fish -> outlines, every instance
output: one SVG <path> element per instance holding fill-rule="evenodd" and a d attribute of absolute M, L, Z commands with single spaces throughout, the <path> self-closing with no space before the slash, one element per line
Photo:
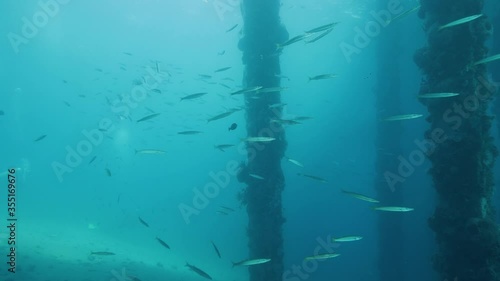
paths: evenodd
<path fill-rule="evenodd" d="M 331 29 L 328 29 L 316 37 L 310 40 L 307 40 L 305 41 L 306 43 L 307 44 L 315 42 L 329 34 L 333 29 L 334 28 L 329 28 Z"/>
<path fill-rule="evenodd" d="M 222 67 L 224 68 L 220 68 L 214 71 L 215 73 L 220 72 L 222 72 L 230 69 L 233 67 Z"/>
<path fill-rule="evenodd" d="M 3 116 L 4 115 L 4 111 L 2 110 L 0 110 L 0 116 Z"/>
<path fill-rule="evenodd" d="M 218 83 L 218 85 L 220 85 L 228 89 L 231 89 L 231 87 L 223 83 Z"/>
<path fill-rule="evenodd" d="M 388 117 L 382 120 L 385 121 L 396 121 L 407 120 L 419 118 L 423 116 L 422 114 L 405 114 L 401 115 L 396 115 Z"/>
<path fill-rule="evenodd" d="M 209 79 L 213 77 L 210 75 L 202 74 L 198 74 L 201 78 L 205 79 Z"/>
<path fill-rule="evenodd" d="M 228 215 L 228 213 L 226 212 L 221 210 L 217 210 L 216 213 L 220 215 Z"/>
<path fill-rule="evenodd" d="M 288 87 L 265 87 L 267 88 L 262 88 L 257 91 L 257 93 L 267 93 L 276 92 L 280 92 L 284 90 L 288 89 Z"/>
<path fill-rule="evenodd" d="M 413 208 L 406 207 L 390 206 L 382 206 L 380 207 L 374 207 L 373 210 L 383 211 L 396 212 L 407 212 L 412 211 L 415 209 Z"/>
<path fill-rule="evenodd" d="M 140 153 L 143 154 L 165 154 L 166 152 L 162 150 L 154 149 L 145 149 L 137 150 L 136 148 L 135 153 L 136 154 Z"/>
<path fill-rule="evenodd" d="M 237 128 L 237 124 L 236 123 L 232 123 L 230 127 L 229 126 L 228 131 L 231 131 L 236 129 Z"/>
<path fill-rule="evenodd" d="M 208 119 L 207 118 L 207 123 L 213 121 L 221 119 L 229 116 L 235 112 L 236 111 L 228 111 L 223 113 L 222 113 L 212 117 Z"/>
<path fill-rule="evenodd" d="M 444 25 L 440 26 L 438 29 L 438 31 L 440 31 L 446 28 L 447 28 L 463 24 L 470 22 L 484 15 L 482 14 L 475 14 L 477 15 L 473 15 L 456 20 Z"/>
<path fill-rule="evenodd" d="M 97 156 L 94 156 L 89 162 L 88 164 L 91 164 L 94 160 L 95 162 L 95 160 Z"/>
<path fill-rule="evenodd" d="M 112 252 L 102 251 L 98 251 L 96 252 L 91 252 L 91 255 L 109 256 L 114 255 L 116 254 Z"/>
<path fill-rule="evenodd" d="M 220 208 L 233 212 L 235 212 L 235 210 L 231 208 L 224 206 L 220 206 Z"/>
<path fill-rule="evenodd" d="M 275 138 L 269 137 L 247 137 L 247 138 L 240 139 L 245 142 L 270 142 L 275 140 Z"/>
<path fill-rule="evenodd" d="M 305 31 L 306 34 L 312 33 L 316 33 L 331 29 L 339 23 L 340 22 L 334 22 L 329 24 L 328 24 L 311 29 L 312 30 Z"/>
<path fill-rule="evenodd" d="M 199 275 L 207 279 L 212 280 L 212 277 L 208 274 L 202 270 L 197 267 L 193 265 L 191 265 L 187 262 L 186 261 L 186 266 L 193 271 Z"/>
<path fill-rule="evenodd" d="M 306 260 L 321 260 L 333 258 L 340 256 L 340 254 L 335 253 L 332 253 L 328 254 L 321 254 L 313 256 L 309 256 L 303 259 Z"/>
<path fill-rule="evenodd" d="M 332 237 L 332 241 L 335 242 L 349 242 L 358 241 L 364 238 L 361 236 L 343 236 L 345 237 L 333 238 Z"/>
<path fill-rule="evenodd" d="M 417 5 L 417 6 L 413 8 L 399 14 L 390 20 L 386 21 L 386 24 L 389 24 L 401 18 L 405 17 L 405 16 L 418 10 L 421 6 L 422 5 Z"/>
<path fill-rule="evenodd" d="M 105 173 L 106 171 L 107 176 L 111 177 L 112 176 L 111 171 L 107 168 L 105 168 Z"/>
<path fill-rule="evenodd" d="M 283 48 L 284 47 L 292 44 L 303 40 L 308 37 L 312 35 L 314 33 L 306 33 L 304 34 L 298 35 L 288 40 L 283 43 L 279 43 L 276 45 L 277 49 L 278 50 Z"/>
<path fill-rule="evenodd" d="M 334 74 L 321 74 L 323 75 L 312 76 L 314 77 L 309 77 L 309 81 L 318 80 L 334 78 L 338 77 L 338 75 Z"/>
<path fill-rule="evenodd" d="M 71 107 L 71 103 L 70 105 L 67 101 L 63 101 L 63 102 L 66 106 Z"/>
<path fill-rule="evenodd" d="M 360 200 L 362 200 L 368 202 L 375 203 L 379 203 L 379 201 L 375 199 L 368 197 L 358 193 L 347 191 L 342 189 L 341 192 L 345 194 L 349 195 Z"/>
<path fill-rule="evenodd" d="M 182 100 L 186 100 L 195 99 L 203 96 L 209 93 L 203 92 L 199 93 L 192 94 L 185 96 L 180 99 L 182 102 Z"/>
<path fill-rule="evenodd" d="M 262 180 L 263 180 L 265 179 L 261 176 L 254 174 L 249 174 L 249 176 L 250 176 L 257 179 Z"/>
<path fill-rule="evenodd" d="M 133 54 L 128 52 L 124 52 L 122 53 L 129 56 L 133 56 Z"/>
<path fill-rule="evenodd" d="M 303 121 L 313 119 L 312 117 L 304 116 L 298 116 L 300 117 L 293 118 L 293 120 L 298 121 Z"/>
<path fill-rule="evenodd" d="M 163 246 L 168 249 L 170 249 L 169 245 L 166 243 L 161 239 L 157 237 L 156 236 L 156 240 Z"/>
<path fill-rule="evenodd" d="M 306 174 L 298 173 L 297 174 L 297 175 L 310 178 L 323 183 L 327 183 L 328 181 L 322 178 L 315 176 Z"/>
<path fill-rule="evenodd" d="M 142 218 L 138 217 L 138 219 L 140 222 L 140 223 L 149 228 L 149 224 L 145 222 Z"/>
<path fill-rule="evenodd" d="M 230 93 L 230 95 L 244 94 L 246 93 L 255 92 L 263 88 L 262 86 L 257 86 L 253 87 L 250 87 L 240 90 Z"/>
<path fill-rule="evenodd" d="M 419 98 L 441 98 L 452 97 L 460 95 L 459 93 L 425 93 L 427 94 L 423 94 L 416 96 Z"/>
<path fill-rule="evenodd" d="M 233 267 L 238 266 L 249 266 L 261 264 L 266 263 L 270 261 L 271 261 L 271 259 L 267 259 L 266 258 L 262 259 L 249 259 L 238 262 L 231 262 L 233 263 Z"/>
<path fill-rule="evenodd" d="M 200 131 L 180 131 L 182 132 L 178 132 L 177 134 L 184 135 L 193 135 L 203 133 Z"/>
<path fill-rule="evenodd" d="M 238 25 L 239 24 L 236 24 L 230 28 L 227 30 L 226 29 L 226 33 L 227 33 L 235 29 Z"/>
<path fill-rule="evenodd" d="M 288 159 L 286 160 L 300 167 L 304 167 L 303 164 L 302 165 L 299 161 L 286 157 Z"/>
<path fill-rule="evenodd" d="M 223 150 L 231 147 L 234 147 L 234 145 L 230 144 L 223 144 L 219 145 L 216 145 L 215 148 L 221 150 L 222 152 L 226 152 Z"/>
<path fill-rule="evenodd" d="M 276 104 L 272 104 L 268 106 L 270 109 L 275 108 L 279 108 L 283 107 L 287 105 L 286 103 L 274 103 Z"/>
<path fill-rule="evenodd" d="M 270 122 L 274 123 L 278 123 L 284 125 L 292 125 L 303 124 L 295 120 L 291 119 L 271 119 Z"/>
<path fill-rule="evenodd" d="M 221 258 L 221 255 L 217 247 L 213 241 L 211 241 L 212 244 L 215 251 L 219 258 Z"/>
<path fill-rule="evenodd" d="M 156 93 L 161 94 L 162 93 L 160 89 L 151 89 L 151 91 Z"/>
<path fill-rule="evenodd" d="M 160 115 L 160 113 L 156 113 L 149 115 L 142 118 L 136 121 L 138 124 L 138 122 L 142 122 L 148 120 L 149 120 L 156 117 Z"/>
<path fill-rule="evenodd" d="M 156 68 L 156 72 L 159 73 L 160 73 L 159 64 L 159 63 L 157 60 L 155 63 Z"/>
<path fill-rule="evenodd" d="M 42 135 L 33 141 L 37 142 L 39 141 L 42 140 L 48 136 L 46 135 Z"/>
<path fill-rule="evenodd" d="M 498 60 L 500 59 L 500 54 L 496 54 L 498 55 L 495 55 L 485 58 L 474 63 L 473 62 L 473 66 L 479 65 L 481 64 L 488 63 L 493 61 Z"/>

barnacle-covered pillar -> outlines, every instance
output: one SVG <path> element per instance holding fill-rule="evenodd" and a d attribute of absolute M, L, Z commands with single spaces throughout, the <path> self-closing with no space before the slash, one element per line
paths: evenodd
<path fill-rule="evenodd" d="M 473 64 L 487 56 L 485 42 L 491 30 L 488 19 L 484 16 L 466 23 L 439 29 L 445 24 L 474 15 L 482 14 L 484 1 L 472 0 L 422 0 L 419 15 L 424 21 L 423 26 L 428 38 L 427 46 L 417 51 L 414 58 L 424 75 L 419 94 L 432 93 L 460 93 L 460 96 L 432 99 L 419 99 L 428 107 L 430 128 L 426 133 L 427 140 L 436 145 L 428 149 L 428 155 L 432 164 L 430 171 L 438 198 L 434 213 L 429 220 L 430 227 L 435 232 L 438 249 L 434 259 L 435 270 L 441 275 L 441 280 L 456 280 L 481 281 L 500 280 L 500 235 L 492 207 L 493 179 L 492 169 L 496 158 L 496 151 L 490 132 L 492 117 L 486 113 L 494 94 L 487 77 L 486 66 L 482 64 L 474 66 Z"/>
<path fill-rule="evenodd" d="M 249 219 L 247 233 L 250 258 L 270 258 L 271 262 L 255 266 L 249 267 L 250 281 L 275 281 L 282 280 L 283 268 L 283 249 L 282 226 L 285 221 L 282 212 L 281 195 L 285 185 L 281 162 L 286 146 L 285 136 L 283 128 L 278 121 L 281 116 L 281 109 L 269 106 L 280 102 L 280 92 L 260 93 L 250 91 L 245 94 L 247 129 L 247 137 L 263 137 L 272 138 L 276 140 L 264 142 L 247 142 L 247 162 L 241 166 L 238 179 L 247 185 L 241 195 L 241 199 L 246 206 Z M 280 87 L 280 73 L 279 52 L 277 52 L 277 43 L 281 43 L 288 39 L 288 34 L 282 25 L 279 16 L 280 0 L 242 0 L 241 7 L 244 21 L 243 36 L 239 43 L 239 47 L 243 52 L 243 62 L 245 69 L 243 84 L 244 88 L 265 87 Z"/>
<path fill-rule="evenodd" d="M 397 174 L 399 161 L 397 156 L 402 154 L 400 143 L 403 130 L 400 122 L 379 122 L 390 114 L 400 114 L 400 70 L 398 66 L 399 57 L 398 55 L 400 46 L 399 25 L 394 24 L 381 34 L 377 42 L 377 77 L 375 90 L 377 114 L 376 123 L 377 128 L 376 145 L 377 152 L 376 157 L 376 167 L 375 186 L 378 201 L 391 205 L 397 205 L 403 203 L 402 192 L 402 182 Z M 404 248 L 402 225 L 403 216 L 387 216 L 387 214 L 381 214 L 378 219 L 379 239 L 379 251 L 378 258 L 379 280 L 392 281 L 404 280 L 402 261 L 403 262 Z M 382 9 L 387 7 L 387 0 L 381 0 L 379 5 Z M 387 63 L 388 59 L 396 63 Z"/>

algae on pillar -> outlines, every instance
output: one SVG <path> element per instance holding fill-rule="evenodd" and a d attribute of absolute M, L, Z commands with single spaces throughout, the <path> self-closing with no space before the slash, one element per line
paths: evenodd
<path fill-rule="evenodd" d="M 426 152 L 433 166 L 429 171 L 438 196 L 435 211 L 429 221 L 429 225 L 435 233 L 438 249 L 433 261 L 435 269 L 441 276 L 441 280 L 454 280 L 481 281 L 500 280 L 500 235 L 492 206 L 493 184 L 493 167 L 497 153 L 490 132 L 492 117 L 487 114 L 494 92 L 487 78 L 486 65 L 472 65 L 489 54 L 484 44 L 491 32 L 491 26 L 485 16 L 472 21 L 440 30 L 442 25 L 473 15 L 482 14 L 484 1 L 458 0 L 422 0 L 419 15 L 424 21 L 423 27 L 427 34 L 427 46 L 416 52 L 414 60 L 424 73 L 419 94 L 451 92 L 461 94 L 457 97 L 437 99 L 420 99 L 428 107 L 430 128 L 424 137 L 435 145 Z"/>
<path fill-rule="evenodd" d="M 251 281 L 275 281 L 282 280 L 283 268 L 283 250 L 282 227 L 285 220 L 282 213 L 281 195 L 285 185 L 281 164 L 286 146 L 285 136 L 283 128 L 279 123 L 273 121 L 281 118 L 281 109 L 268 106 L 280 102 L 280 93 L 261 95 L 251 92 L 245 95 L 247 134 L 250 137 L 262 136 L 275 138 L 274 141 L 263 143 L 247 142 L 247 162 L 241 165 L 238 180 L 247 184 L 240 198 L 246 206 L 249 219 L 247 232 L 250 258 L 270 258 L 271 262 L 249 268 Z M 279 18 L 280 0 L 242 0 L 241 7 L 244 24 L 242 37 L 239 43 L 239 47 L 243 53 L 243 62 L 245 69 L 243 84 L 245 88 L 250 87 L 280 87 L 280 67 L 279 54 L 276 49 L 277 43 L 282 43 L 289 37 Z M 263 179 L 250 176 L 250 174 L 257 175 Z"/>

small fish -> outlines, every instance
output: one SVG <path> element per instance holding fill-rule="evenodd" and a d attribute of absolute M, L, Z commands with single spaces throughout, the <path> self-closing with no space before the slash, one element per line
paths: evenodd
<path fill-rule="evenodd" d="M 149 115 L 142 118 L 136 121 L 138 124 L 138 122 L 142 122 L 148 120 L 149 120 L 156 117 L 160 115 L 160 113 L 156 113 Z"/>
<path fill-rule="evenodd" d="M 297 175 L 310 178 L 320 182 L 327 183 L 328 181 L 322 178 L 315 176 L 306 174 L 298 173 L 297 174 Z"/>
<path fill-rule="evenodd" d="M 270 109 L 275 108 L 281 108 L 287 105 L 286 103 L 274 103 L 276 104 L 272 104 L 268 106 Z"/>
<path fill-rule="evenodd" d="M 156 93 L 161 94 L 162 93 L 160 89 L 151 89 L 151 91 Z"/>
<path fill-rule="evenodd" d="M 99 72 L 103 72 L 103 70 L 99 68 L 95 68 L 95 70 Z"/>
<path fill-rule="evenodd" d="M 323 75 L 312 76 L 314 77 L 309 77 L 309 81 L 317 80 L 328 79 L 335 78 L 339 76 L 335 74 L 321 74 Z"/>
<path fill-rule="evenodd" d="M 415 209 L 413 208 L 406 207 L 388 206 L 385 206 L 381 207 L 375 207 L 372 209 L 380 211 L 399 212 L 407 212 L 412 211 Z"/>
<path fill-rule="evenodd" d="M 135 150 L 135 154 L 141 153 L 142 154 L 165 154 L 166 152 L 162 150 L 154 149 L 142 149 L 140 150 Z"/>
<path fill-rule="evenodd" d="M 4 115 L 4 111 L 0 110 L 0 116 L 3 116 Z"/>
<path fill-rule="evenodd" d="M 211 242 L 213 246 L 215 251 L 219 258 L 221 258 L 221 255 L 217 247 L 213 241 L 211 241 Z"/>
<path fill-rule="evenodd" d="M 266 263 L 272 260 L 270 259 L 249 259 L 247 260 L 246 260 L 238 262 L 231 262 L 233 263 L 233 267 L 238 266 L 249 266 L 261 264 Z"/>
<path fill-rule="evenodd" d="M 498 55 L 494 55 L 478 61 L 473 64 L 473 66 L 479 65 L 481 64 L 488 63 L 493 61 L 498 60 L 500 59 L 500 54 L 496 54 Z"/>
<path fill-rule="evenodd" d="M 219 145 L 216 145 L 215 148 L 221 150 L 222 152 L 226 152 L 223 150 L 231 147 L 234 147 L 234 145 L 230 144 L 223 144 Z"/>
<path fill-rule="evenodd" d="M 293 118 L 293 120 L 298 121 L 303 121 L 313 119 L 312 117 L 304 116 L 298 116 L 300 117 Z"/>
<path fill-rule="evenodd" d="M 287 157 L 287 161 L 288 161 L 300 167 L 304 167 L 303 164 L 302 164 L 298 161 Z"/>
<path fill-rule="evenodd" d="M 207 118 L 207 123 L 213 121 L 221 119 L 229 116 L 235 112 L 236 111 L 227 111 L 227 112 L 220 114 L 219 114 L 208 119 Z"/>
<path fill-rule="evenodd" d="M 261 176 L 254 174 L 249 174 L 249 176 L 250 176 L 257 179 L 262 180 L 263 180 L 265 179 Z"/>
<path fill-rule="evenodd" d="M 269 137 L 247 137 L 247 138 L 240 139 L 245 142 L 270 142 L 276 140 L 275 138 Z"/>
<path fill-rule="evenodd" d="M 230 28 L 227 30 L 226 29 L 226 33 L 227 33 L 235 29 L 238 25 L 239 24 L 236 24 Z"/>
<path fill-rule="evenodd" d="M 212 78 L 212 76 L 210 75 L 202 74 L 198 74 L 201 78 L 208 79 Z"/>
<path fill-rule="evenodd" d="M 95 161 L 95 160 L 97 156 L 94 156 L 89 162 L 88 164 L 90 164 Z"/>
<path fill-rule="evenodd" d="M 198 98 L 203 96 L 209 93 L 204 92 L 202 93 L 198 93 L 192 94 L 185 96 L 180 99 L 181 101 L 184 100 L 189 100 Z"/>
<path fill-rule="evenodd" d="M 160 73 L 159 64 L 159 63 L 157 60 L 155 63 L 156 68 L 156 72 L 159 73 Z"/>
<path fill-rule="evenodd" d="M 362 200 L 368 202 L 375 203 L 379 203 L 379 201 L 375 199 L 365 196 L 361 194 L 344 190 L 341 190 L 342 193 L 349 195 L 360 200 Z"/>
<path fill-rule="evenodd" d="M 222 210 L 217 210 L 216 213 L 220 215 L 228 215 L 228 213 Z"/>
<path fill-rule="evenodd" d="M 247 93 L 256 92 L 264 87 L 260 86 L 256 86 L 254 87 L 250 87 L 230 93 L 230 95 L 234 95 L 243 94 Z"/>
<path fill-rule="evenodd" d="M 407 120 L 419 118 L 423 116 L 422 114 L 406 114 L 402 115 L 396 115 L 388 117 L 382 120 L 385 121 L 396 121 Z"/>
<path fill-rule="evenodd" d="M 439 31 L 443 29 L 459 25 L 470 22 L 484 15 L 482 14 L 476 14 L 478 15 L 474 15 L 462 18 L 458 20 L 453 21 L 447 24 L 440 26 L 438 30 Z"/>
<path fill-rule="evenodd" d="M 303 259 L 308 260 L 323 260 L 333 258 L 340 256 L 340 254 L 336 254 L 332 253 L 333 254 L 321 254 L 313 256 L 309 256 Z"/>
<path fill-rule="evenodd" d="M 419 98 L 442 98 L 458 96 L 460 94 L 458 93 L 425 93 L 427 94 L 423 94 L 416 96 Z"/>
<path fill-rule="evenodd" d="M 67 101 L 63 101 L 63 102 L 66 106 L 71 107 L 71 106 Z"/>
<path fill-rule="evenodd" d="M 112 176 L 111 171 L 107 168 L 105 168 L 105 173 L 106 171 L 107 176 L 111 177 Z"/>
<path fill-rule="evenodd" d="M 45 139 L 47 135 L 42 135 L 33 141 L 37 142 L 44 139 L 44 137 Z"/>
<path fill-rule="evenodd" d="M 140 223 L 149 228 L 149 224 L 145 222 L 142 218 L 138 217 L 138 219 L 140 222 Z"/>
<path fill-rule="evenodd" d="M 222 72 L 230 69 L 233 67 L 222 67 L 224 68 L 220 68 L 214 71 L 215 73 L 220 72 Z"/>
<path fill-rule="evenodd" d="M 345 237 L 333 238 L 332 241 L 335 242 L 349 242 L 358 241 L 364 238 L 361 236 L 343 236 Z"/>
<path fill-rule="evenodd" d="M 283 43 L 279 44 L 277 44 L 277 48 L 278 50 L 283 48 L 284 47 L 292 44 L 303 40 L 308 37 L 312 35 L 314 33 L 304 33 L 306 34 L 299 35 L 292 38 L 288 40 Z"/>
<path fill-rule="evenodd" d="M 218 55 L 224 55 L 225 54 L 225 50 L 224 50 L 220 52 L 218 52 Z"/>
<path fill-rule="evenodd" d="M 91 252 L 91 255 L 109 256 L 114 255 L 116 254 L 112 252 L 103 251 L 99 251 L 97 252 Z"/>
<path fill-rule="evenodd" d="M 200 134 L 203 132 L 199 131 L 180 131 L 182 132 L 178 132 L 177 134 L 184 135 L 191 135 Z"/>
<path fill-rule="evenodd" d="M 163 246 L 168 249 L 170 249 L 169 245 L 166 243 L 161 239 L 157 237 L 156 236 L 156 240 Z"/>
<path fill-rule="evenodd" d="M 124 52 L 122 53 L 129 56 L 133 56 L 133 54 L 128 52 Z"/>
<path fill-rule="evenodd" d="M 316 37 L 310 40 L 307 40 L 305 41 L 306 43 L 307 44 L 315 42 L 329 34 L 334 29 L 332 28 L 331 28 L 327 30 L 322 33 Z"/>
<path fill-rule="evenodd" d="M 386 24 L 389 24 L 399 19 L 404 17 L 409 14 L 418 10 L 421 6 L 422 5 L 417 5 L 417 6 L 402 13 L 397 15 L 393 19 L 386 21 Z"/>
<path fill-rule="evenodd" d="M 207 279 L 212 280 L 212 277 L 208 274 L 202 270 L 197 267 L 186 262 L 186 266 L 199 275 Z"/>
<path fill-rule="evenodd" d="M 231 131 L 236 129 L 237 128 L 237 124 L 236 123 L 232 123 L 230 127 L 229 126 L 228 131 Z"/>
<path fill-rule="evenodd" d="M 280 92 L 285 90 L 289 88 L 287 87 L 268 87 L 266 88 L 262 88 L 257 91 L 259 93 L 265 93 Z"/>
<path fill-rule="evenodd" d="M 335 22 L 328 24 L 311 29 L 312 30 L 305 31 L 305 33 L 316 33 L 321 32 L 327 30 L 329 30 L 336 26 L 339 22 Z"/>
<path fill-rule="evenodd" d="M 289 119 L 273 119 L 269 121 L 273 123 L 278 123 L 284 125 L 294 125 L 301 124 L 301 123 L 295 120 Z"/>
<path fill-rule="evenodd" d="M 220 208 L 233 212 L 235 212 L 235 210 L 231 208 L 224 206 L 220 206 Z"/>

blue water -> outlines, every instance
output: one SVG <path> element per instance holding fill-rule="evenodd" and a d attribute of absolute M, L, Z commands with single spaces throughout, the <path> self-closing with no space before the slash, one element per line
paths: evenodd
<path fill-rule="evenodd" d="M 244 109 L 228 117 L 207 123 L 208 118 L 244 105 L 243 95 L 231 96 L 231 92 L 241 89 L 243 76 L 242 54 L 237 46 L 243 24 L 238 1 L 226 0 L 35 1 L 4 0 L 0 5 L 1 62 L 0 127 L 1 132 L 0 169 L 3 179 L 8 168 L 16 168 L 17 188 L 16 273 L 8 272 L 8 249 L 6 228 L 0 228 L 1 280 L 118 280 L 123 270 L 138 280 L 203 280 L 185 266 L 186 261 L 206 271 L 216 280 L 248 280 L 246 268 L 231 268 L 231 262 L 248 258 L 246 230 L 247 220 L 246 210 L 236 198 L 243 186 L 228 167 L 245 160 L 244 146 L 240 139 L 246 137 Z M 303 267 L 303 258 L 313 254 L 316 247 L 331 236 L 362 235 L 363 240 L 334 246 L 341 256 L 321 263 L 305 275 L 292 274 L 283 280 L 379 280 L 377 258 L 384 249 L 378 246 L 377 218 L 381 215 L 404 215 L 404 280 L 435 280 L 431 258 L 435 251 L 433 235 L 427 225 L 427 219 L 433 212 L 434 194 L 425 161 L 395 192 L 403 193 L 406 205 L 415 208 L 414 212 L 399 214 L 382 214 L 374 212 L 368 203 L 343 195 L 340 188 L 376 197 L 374 186 L 376 123 L 375 95 L 378 34 L 356 54 L 346 56 L 341 47 L 343 43 L 354 44 L 355 28 L 365 28 L 379 9 L 374 1 L 321 0 L 282 1 L 281 19 L 291 37 L 334 20 L 340 22 L 331 34 L 311 44 L 297 43 L 286 47 L 281 55 L 283 99 L 283 117 L 312 116 L 302 124 L 286 127 L 287 156 L 302 162 L 303 169 L 283 159 L 286 187 L 283 195 L 284 213 L 287 221 L 284 225 L 285 272 L 291 272 L 295 266 Z M 411 95 L 418 93 L 421 74 L 411 59 L 416 50 L 426 43 L 416 12 L 397 21 L 401 48 L 398 62 L 388 56 L 387 63 L 400 65 L 401 92 L 408 94 L 401 101 L 401 113 L 428 113 Z M 404 152 L 415 150 L 414 140 L 421 140 L 428 125 L 423 117 L 405 124 L 401 142 Z M 197 193 L 220 176 L 225 181 L 213 197 L 198 203 Z M 7 190 L 0 185 L 1 217 L 7 226 Z M 335 72 L 339 78 L 308 82 L 308 77 Z M 297 173 L 313 174 L 328 179 L 328 185 L 301 177 Z M 400 0 L 401 9 L 407 10 L 418 5 L 414 0 Z M 181 97 L 200 92 L 209 93 L 199 99 L 180 101 Z M 166 154 L 156 155 L 134 153 L 142 149 L 164 150 Z M 161 114 L 145 122 L 135 122 L 153 112 Z M 181 211 L 200 203 L 195 213 L 187 215 Z M 235 144 L 223 152 L 213 147 L 219 144 Z M 395 32 L 393 26 L 381 27 L 379 34 Z M 168 243 L 171 249 L 164 249 L 156 240 L 156 236 Z M 113 256 L 90 255 L 96 251 L 114 252 Z M 179 131 L 202 131 L 195 135 L 178 135 Z M 219 248 L 222 258 L 216 256 L 211 241 Z M 221 214 L 220 205 L 235 209 Z M 238 124 L 237 130 L 227 131 L 232 122 Z M 218 69 L 229 66 L 229 70 L 213 73 Z M 123 100 L 131 97 L 134 101 L 129 105 Z M 139 222 L 139 217 L 148 223 L 149 228 Z M 205 80 L 200 74 L 213 76 Z"/>

